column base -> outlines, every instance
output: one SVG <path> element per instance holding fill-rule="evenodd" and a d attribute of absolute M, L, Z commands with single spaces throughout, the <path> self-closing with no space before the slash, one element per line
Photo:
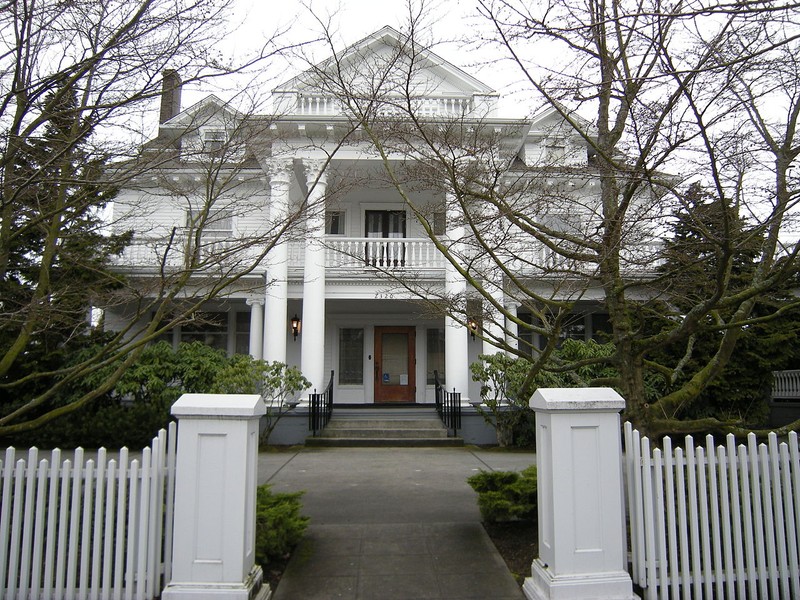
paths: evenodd
<path fill-rule="evenodd" d="M 523 592 L 528 600 L 640 600 L 633 590 L 630 575 L 624 571 L 604 573 L 594 573 L 563 575 L 559 576 L 552 573 L 546 565 L 537 558 L 532 562 L 532 576 L 524 580 Z"/>
<path fill-rule="evenodd" d="M 212 583 L 170 583 L 163 591 L 161 596 L 162 600 L 269 600 L 272 596 L 272 591 L 268 583 L 263 582 L 263 572 L 260 566 L 254 566 L 245 582 L 238 584 Z"/>

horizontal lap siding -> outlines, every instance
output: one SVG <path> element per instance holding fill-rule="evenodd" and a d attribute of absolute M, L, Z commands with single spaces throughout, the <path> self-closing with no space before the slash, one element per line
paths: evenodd
<path fill-rule="evenodd" d="M 629 505 L 633 581 L 643 588 L 647 599 L 758 598 L 780 599 L 800 598 L 800 541 L 800 455 L 796 433 L 791 434 L 786 442 L 779 443 L 776 435 L 771 433 L 765 444 L 758 444 L 755 435 L 749 435 L 746 444 L 736 445 L 734 436 L 728 436 L 725 445 L 715 446 L 712 436 L 707 436 L 705 446 L 697 446 L 691 436 L 686 437 L 684 447 L 673 449 L 670 439 L 665 438 L 661 449 L 651 449 L 649 441 L 626 424 L 625 431 L 627 496 Z"/>

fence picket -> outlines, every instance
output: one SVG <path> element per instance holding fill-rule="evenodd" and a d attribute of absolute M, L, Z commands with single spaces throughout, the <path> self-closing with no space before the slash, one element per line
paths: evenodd
<path fill-rule="evenodd" d="M 764 527 L 766 535 L 767 565 L 767 576 L 770 589 L 771 597 L 778 598 L 779 591 L 778 580 L 778 569 L 776 549 L 776 539 L 774 525 L 774 518 L 773 507 L 771 499 L 771 477 L 769 465 L 769 457 L 766 445 L 760 444 L 759 451 L 760 471 L 762 475 L 762 484 L 761 489 L 764 520 Z"/>
<path fill-rule="evenodd" d="M 734 436 L 730 433 L 726 438 L 726 446 L 728 458 L 728 470 L 727 475 L 730 494 L 730 508 L 732 517 L 733 537 L 733 550 L 734 572 L 736 576 L 736 597 L 742 600 L 746 599 L 746 582 L 743 576 L 745 572 L 744 559 L 740 493 L 738 468 L 737 449 Z"/>
<path fill-rule="evenodd" d="M 653 509 L 654 503 L 652 478 L 652 464 L 648 437 L 641 440 L 642 447 L 643 510 L 645 522 L 652 524 L 654 520 Z M 658 592 L 657 563 L 655 559 L 656 552 L 655 527 L 648 527 L 645 534 L 645 551 L 647 574 L 646 581 L 646 600 L 655 600 Z"/>
<path fill-rule="evenodd" d="M 94 460 L 89 460 L 86 464 L 83 480 L 83 495 L 80 542 L 79 546 L 78 597 L 83 599 L 88 597 L 88 588 L 89 568 L 91 556 L 91 516 L 93 512 L 93 493 L 95 472 L 94 471 Z"/>
<path fill-rule="evenodd" d="M 737 445 L 734 436 L 727 436 L 724 444 L 716 445 L 710 435 L 697 447 L 691 437 L 686 435 L 684 447 L 673 448 L 670 439 L 664 438 L 662 449 L 652 448 L 647 437 L 637 438 L 637 432 L 626 424 L 626 479 L 632 553 L 631 561 L 632 577 L 642 589 L 644 598 L 710 600 L 714 598 L 780 600 L 800 599 L 800 484 L 800 453 L 797 434 L 789 435 L 787 442 L 780 442 L 775 434 L 768 434 L 767 444 L 759 444 L 754 434 L 748 436 L 746 444 Z M 645 542 L 637 545 L 639 537 Z"/>
<path fill-rule="evenodd" d="M 748 596 L 753 599 L 758 598 L 757 577 L 757 567 L 753 515 L 753 509 L 751 500 L 750 465 L 747 446 L 741 445 L 739 449 L 739 459 L 741 478 L 741 494 L 744 517 L 744 533 L 745 555 L 748 590 Z"/>
<path fill-rule="evenodd" d="M 101 549 L 103 530 L 102 524 L 105 505 L 104 498 L 105 482 L 107 459 L 105 447 L 98 451 L 94 494 L 95 500 L 92 533 L 92 558 L 90 574 L 90 600 L 99 600 L 100 577 L 102 572 L 101 557 Z"/>
<path fill-rule="evenodd" d="M 83 488 L 82 484 L 83 478 L 83 448 L 77 448 L 74 455 L 72 491 L 69 519 L 69 538 L 70 542 L 67 554 L 66 587 L 66 600 L 75 600 L 75 594 L 78 572 L 78 546 L 76 542 L 79 538 L 80 511 Z"/>
<path fill-rule="evenodd" d="M 135 596 L 136 600 L 146 600 L 145 595 L 147 588 L 146 582 L 148 533 L 150 525 L 149 503 L 150 495 L 150 476 L 151 452 L 149 448 L 144 448 L 141 465 L 141 488 L 139 492 L 138 529 L 137 552 L 136 561 L 137 565 L 136 576 Z"/>
<path fill-rule="evenodd" d="M 658 549 L 658 562 L 660 566 L 658 570 L 658 584 L 661 600 L 667 600 L 669 591 L 669 567 L 667 556 L 665 521 L 664 489 L 663 482 L 663 466 L 662 451 L 656 447 L 653 452 L 653 477 L 655 485 L 655 501 L 654 516 L 656 520 L 656 545 Z"/>
<path fill-rule="evenodd" d="M 114 600 L 121 600 L 125 582 L 123 577 L 124 571 L 125 527 L 125 521 L 127 513 L 128 495 L 128 483 L 129 473 L 128 452 L 128 448 L 121 448 L 119 455 L 118 496 L 116 520 L 116 546 L 114 562 L 114 575 L 113 596 Z"/>
<path fill-rule="evenodd" d="M 679 600 L 680 572 L 678 558 L 675 494 L 674 473 L 674 458 L 671 439 L 665 437 L 663 446 L 664 472 L 665 479 L 664 483 L 666 498 L 666 525 L 669 560 L 668 564 L 670 577 L 670 590 L 672 600 Z"/>
<path fill-rule="evenodd" d="M 720 510 L 720 517 L 722 529 L 722 557 L 724 566 L 724 582 L 720 582 L 719 588 L 724 583 L 726 597 L 733 599 L 735 595 L 734 587 L 735 575 L 733 566 L 731 516 L 727 472 L 727 456 L 724 446 L 718 446 L 716 461 L 718 470 L 717 475 L 719 486 Z M 719 570 L 717 574 L 718 581 L 723 571 Z"/>
<path fill-rule="evenodd" d="M 31 597 L 38 598 L 40 594 L 42 565 L 43 563 L 42 558 L 44 546 L 45 521 L 47 490 L 47 484 L 49 472 L 49 463 L 47 459 L 42 459 L 39 463 L 36 475 L 37 481 L 36 487 L 37 491 L 34 522 L 33 546 L 31 580 L 30 587 L 31 593 Z"/>
<path fill-rule="evenodd" d="M 14 480 L 12 476 L 15 460 L 15 448 L 8 447 L 6 451 L 1 470 L 3 475 L 2 495 L 0 507 L 0 543 L 4 549 L 9 547 L 10 524 L 12 488 Z M 0 593 L 6 590 L 6 580 L 5 576 L 8 557 L 8 553 L 4 552 L 0 552 Z"/>
<path fill-rule="evenodd" d="M 759 453 L 755 435 L 751 433 L 748 437 L 748 446 L 750 457 L 751 478 L 750 478 L 752 501 L 754 516 L 753 520 L 756 551 L 757 579 L 759 586 L 759 597 L 768 600 L 768 572 L 764 534 L 764 527 L 761 491 L 762 482 L 759 464 Z"/>
<path fill-rule="evenodd" d="M 691 576 L 688 533 L 687 496 L 685 470 L 686 464 L 683 449 L 679 446 L 675 448 L 676 481 L 678 505 L 677 510 L 677 516 L 680 551 L 680 572 L 682 595 L 685 600 L 691 600 Z"/>
<path fill-rule="evenodd" d="M 25 478 L 24 476 L 25 468 L 25 461 L 21 459 L 16 462 L 14 493 L 11 510 L 11 547 L 15 549 L 19 547 L 22 524 L 22 502 Z M 17 580 L 19 569 L 19 559 L 20 557 L 18 552 L 11 552 L 10 557 L 7 578 L 7 588 L 12 598 L 15 596 L 18 589 Z"/>
<path fill-rule="evenodd" d="M 781 474 L 783 487 L 787 491 L 784 495 L 784 505 L 786 528 L 786 536 L 788 547 L 788 572 L 791 585 L 791 597 L 800 599 L 800 559 L 798 555 L 797 536 L 797 530 L 794 519 L 798 509 L 792 501 L 791 488 L 791 466 L 789 449 L 786 444 L 781 444 L 780 449 Z"/>
<path fill-rule="evenodd" d="M 773 432 L 768 435 L 768 457 L 770 468 L 770 475 L 772 483 L 772 493 L 770 499 L 773 516 L 775 536 L 777 544 L 777 569 L 779 576 L 779 584 L 782 596 L 787 598 L 789 593 L 789 576 L 786 540 L 784 535 L 785 527 L 783 504 L 783 496 L 781 486 L 781 479 L 777 435 Z"/>
<path fill-rule="evenodd" d="M 103 528 L 103 561 L 100 596 L 102 600 L 110 600 L 113 581 L 112 576 L 113 554 L 112 549 L 114 546 L 113 542 L 114 530 L 114 511 L 116 496 L 116 469 L 117 461 L 113 459 L 109 461 L 106 480 L 105 503 L 105 518 Z"/>
<path fill-rule="evenodd" d="M 33 526 L 33 514 L 35 506 L 36 489 L 36 470 L 38 463 L 38 448 L 31 448 L 28 453 L 25 477 L 25 493 L 24 498 L 14 499 L 24 503 L 22 526 L 22 540 L 18 578 L 18 595 L 22 598 L 27 596 L 30 584 Z"/>
<path fill-rule="evenodd" d="M 61 479 L 60 475 L 61 467 L 61 452 L 58 448 L 51 452 L 49 482 L 47 528 L 47 534 L 45 544 L 44 574 L 42 584 L 44 592 L 43 600 L 52 600 L 54 585 L 55 556 L 57 539 L 57 523 L 56 518 L 59 512 L 58 503 Z"/>
<path fill-rule="evenodd" d="M 698 493 L 697 470 L 696 451 L 692 436 L 686 435 L 685 440 L 685 454 L 687 463 L 687 474 L 689 493 L 689 505 L 690 527 L 689 531 L 691 544 L 693 587 L 693 598 L 702 598 L 702 571 L 700 532 L 699 533 L 700 514 L 698 502 Z"/>
<path fill-rule="evenodd" d="M 137 518 L 139 478 L 139 460 L 133 460 L 130 465 L 130 477 L 129 496 L 127 520 L 127 536 L 125 553 L 126 559 L 124 587 L 124 596 L 126 600 L 133 600 L 133 594 L 136 581 L 135 563 L 138 526 Z"/>
<path fill-rule="evenodd" d="M 76 449 L 73 457 L 63 460 L 60 449 L 53 450 L 47 458 L 33 447 L 23 456 L 10 447 L 0 459 L 0 500 L 0 598 L 12 600 L 109 600 L 122 597 L 149 600 L 160 595 L 165 574 L 170 572 L 172 524 L 176 443 L 176 428 L 173 424 L 167 431 L 162 431 L 142 453 L 142 459 L 130 461 L 128 449 L 121 449 L 118 459 L 109 459 L 106 449 L 98 449 L 96 459 L 85 460 L 83 449 Z"/>

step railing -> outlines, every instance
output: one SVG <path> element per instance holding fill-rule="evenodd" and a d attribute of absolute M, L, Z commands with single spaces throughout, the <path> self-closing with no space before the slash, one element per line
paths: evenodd
<path fill-rule="evenodd" d="M 327 425 L 332 417 L 333 407 L 333 388 L 334 372 L 332 369 L 328 385 L 323 392 L 317 393 L 315 388 L 314 393 L 309 394 L 309 430 L 315 438 Z"/>
<path fill-rule="evenodd" d="M 461 393 L 454 391 L 448 392 L 439 380 L 438 371 L 434 370 L 435 397 L 436 411 L 448 431 L 448 436 L 452 437 L 456 437 L 459 429 L 461 428 Z"/>

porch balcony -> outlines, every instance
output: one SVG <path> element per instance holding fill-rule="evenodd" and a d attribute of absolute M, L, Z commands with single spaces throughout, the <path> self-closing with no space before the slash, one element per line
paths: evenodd
<path fill-rule="evenodd" d="M 397 271 L 402 270 L 438 278 L 444 274 L 445 260 L 428 238 L 403 238 L 329 237 L 324 239 L 326 269 L 330 276 L 350 276 L 360 273 L 375 273 L 385 270 Z M 184 240 L 161 238 L 139 238 L 126 248 L 121 256 L 116 258 L 116 264 L 126 270 L 137 272 L 158 272 L 162 267 L 168 270 L 178 270 L 186 265 L 186 246 Z M 228 268 L 239 264 L 244 268 L 250 266 L 260 253 L 260 248 L 241 240 L 216 240 L 203 242 L 196 254 L 209 270 L 222 266 Z M 293 241 L 288 244 L 288 269 L 296 273 L 303 271 L 307 241 Z"/>
<path fill-rule="evenodd" d="M 388 238 L 325 236 L 324 241 L 326 270 L 330 278 L 376 275 L 383 271 L 395 272 L 404 271 L 426 278 L 435 279 L 444 277 L 446 260 L 437 250 L 432 241 L 426 238 Z M 116 260 L 116 265 L 133 272 L 158 272 L 162 267 L 168 270 L 178 270 L 186 264 L 186 245 L 184 239 L 138 238 Z M 549 278 L 571 273 L 589 276 L 596 270 L 596 264 L 570 262 L 542 244 L 530 244 L 516 252 L 509 252 L 506 264 L 523 276 Z M 216 268 L 235 269 L 237 264 L 246 269 L 260 256 L 261 247 L 245 240 L 233 239 L 211 239 L 203 242 L 196 254 L 205 269 L 212 271 Z M 621 267 L 628 276 L 648 277 L 661 262 L 658 258 L 662 245 L 657 242 L 626 247 L 621 256 Z M 288 269 L 295 277 L 303 272 L 307 240 L 288 242 Z"/>

